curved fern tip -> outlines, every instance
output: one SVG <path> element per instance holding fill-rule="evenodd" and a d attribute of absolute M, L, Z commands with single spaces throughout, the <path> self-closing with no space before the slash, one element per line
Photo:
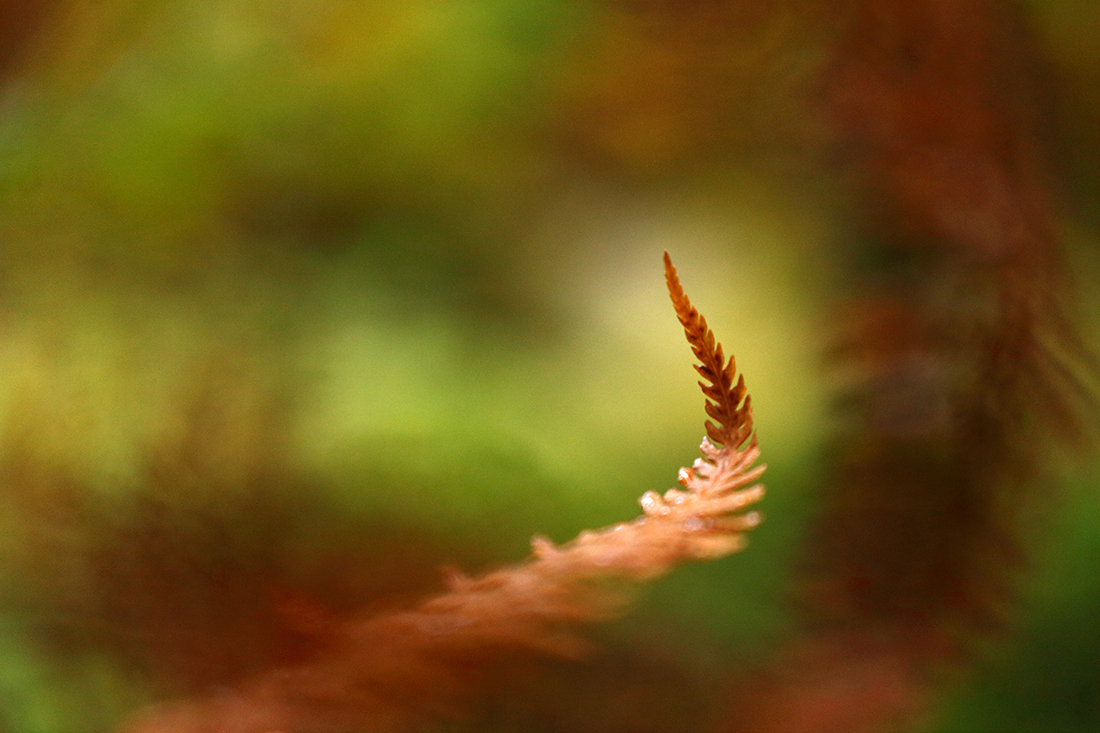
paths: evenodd
<path fill-rule="evenodd" d="M 739 448 L 753 433 L 751 404 L 744 383 L 743 376 L 737 374 L 734 356 L 726 359 L 722 347 L 707 324 L 705 319 L 691 303 L 683 288 L 669 253 L 665 250 L 664 259 L 666 280 L 676 315 L 684 329 L 687 340 L 699 362 L 695 368 L 703 380 L 698 383 L 706 398 L 705 409 L 711 419 L 705 422 L 707 437 L 733 450 Z"/>

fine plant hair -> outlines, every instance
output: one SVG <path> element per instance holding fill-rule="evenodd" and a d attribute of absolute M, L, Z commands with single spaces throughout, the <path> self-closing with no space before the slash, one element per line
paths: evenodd
<path fill-rule="evenodd" d="M 702 315 L 691 305 L 667 253 L 664 259 L 667 284 L 675 311 L 696 359 L 708 419 L 699 459 L 679 472 L 680 489 L 645 493 L 639 500 L 644 513 L 634 520 L 583 533 L 561 546 L 536 536 L 527 561 L 473 578 L 451 571 L 447 590 L 407 610 L 350 618 L 335 632 L 329 650 L 312 661 L 259 674 L 233 690 L 216 696 L 160 705 L 142 713 L 125 728 L 126 733 L 262 733 L 266 731 L 419 730 L 429 722 L 460 718 L 478 696 L 478 681 L 500 673 L 500 665 L 524 656 L 575 659 L 587 649 L 578 627 L 612 618 L 623 612 L 628 595 L 624 586 L 651 581 L 687 561 L 721 558 L 745 547 L 744 534 L 760 522 L 760 513 L 748 509 L 763 497 L 764 489 L 757 481 L 766 466 L 755 465 L 759 454 L 749 397 L 731 356 L 728 360 Z"/>

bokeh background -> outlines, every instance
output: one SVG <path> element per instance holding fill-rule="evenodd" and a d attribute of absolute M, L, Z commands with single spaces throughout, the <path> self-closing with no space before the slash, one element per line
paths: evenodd
<path fill-rule="evenodd" d="M 669 249 L 692 296 L 747 375 L 768 470 L 767 520 L 745 554 L 680 571 L 647 590 L 631 615 L 600 633 L 635 669 L 670 664 L 696 685 L 749 668 L 789 633 L 791 576 L 833 426 L 833 383 L 820 357 L 831 339 L 830 310 L 858 275 L 846 245 L 858 214 L 850 176 L 834 159 L 816 97 L 836 40 L 835 16 L 812 3 L 742 3 L 702 22 L 668 4 L 640 15 L 631 4 L 548 0 L 388 1 L 4 0 L 0 11 L 0 732 L 106 732 L 151 699 L 200 692 L 305 655 L 326 624 L 364 606 L 393 607 L 441 587 L 440 566 L 474 571 L 525 557 L 532 533 L 565 541 L 581 530 L 634 517 L 640 493 L 673 485 L 676 469 L 694 457 L 703 417 L 689 351 L 666 298 L 660 256 Z M 1038 505 L 1016 623 L 926 713 L 929 732 L 1100 730 L 1100 472 L 1086 459 L 1055 456 L 1062 484 Z M 1051 147 L 1057 152 L 1062 231 L 1075 277 L 1085 340 L 1097 344 L 1100 271 L 1100 6 L 1080 0 L 1032 0 L 1024 5 L 1049 74 Z M 648 703 L 596 687 L 573 714 L 635 720 Z"/>

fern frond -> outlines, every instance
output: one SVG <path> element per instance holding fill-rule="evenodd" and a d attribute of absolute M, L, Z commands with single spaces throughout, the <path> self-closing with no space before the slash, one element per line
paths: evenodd
<path fill-rule="evenodd" d="M 713 441 L 737 449 L 753 434 L 751 403 L 741 375 L 734 384 L 736 373 L 735 359 L 731 356 L 726 362 L 721 345 L 707 325 L 706 320 L 691 303 L 683 289 L 667 250 L 664 257 L 666 279 L 671 299 L 690 346 L 700 363 L 694 367 L 706 382 L 700 381 L 699 385 L 707 399 L 704 410 L 718 425 L 708 420 L 705 424 L 708 437 Z"/>
<path fill-rule="evenodd" d="M 639 499 L 644 514 L 632 521 L 581 534 L 561 546 L 539 536 L 532 540 L 532 556 L 525 562 L 472 578 L 451 572 L 446 591 L 409 610 L 352 619 L 342 626 L 339 641 L 329 655 L 299 667 L 279 669 L 255 678 L 233 694 L 152 711 L 126 729 L 126 733 L 175 733 L 181 730 L 217 730 L 226 720 L 249 720 L 251 731 L 324 727 L 326 721 L 354 721 L 371 730 L 404 731 L 422 729 L 425 718 L 452 715 L 478 693 L 472 681 L 482 669 L 500 675 L 499 660 L 520 653 L 569 658 L 586 650 L 576 627 L 617 616 L 626 605 L 621 581 L 646 582 L 685 562 L 725 556 L 744 547 L 744 533 L 759 524 L 760 514 L 745 510 L 763 497 L 763 487 L 755 483 L 766 467 L 753 465 L 760 454 L 752 430 L 751 412 L 742 380 L 733 386 L 734 367 L 683 292 L 666 253 L 666 270 L 675 308 L 701 366 L 707 413 L 718 425 L 706 420 L 708 436 L 701 444 L 702 458 L 678 472 L 682 489 L 646 493 Z"/>

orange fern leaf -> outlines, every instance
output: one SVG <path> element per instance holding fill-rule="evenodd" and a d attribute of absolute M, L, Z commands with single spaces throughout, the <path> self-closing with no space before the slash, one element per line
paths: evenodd
<path fill-rule="evenodd" d="M 664 255 L 666 279 L 675 311 L 695 355 L 701 363 L 694 367 L 709 384 L 700 381 L 700 387 L 708 399 L 705 405 L 706 413 L 718 423 L 706 422 L 707 435 L 711 440 L 731 448 L 739 448 L 753 433 L 751 399 L 747 394 L 742 375 L 733 383 L 736 372 L 735 359 L 731 356 L 727 363 L 721 345 L 708 327 L 705 319 L 691 303 L 684 291 L 667 250 Z"/>
<path fill-rule="evenodd" d="M 585 531 L 562 546 L 536 536 L 529 560 L 473 578 L 451 572 L 447 590 L 408 610 L 353 618 L 344 624 L 330 653 L 300 667 L 278 669 L 252 679 L 235 692 L 208 699 L 152 709 L 125 729 L 127 733 L 181 733 L 193 731 L 260 733 L 271 730 L 343 730 L 335 722 L 353 721 L 364 728 L 394 733 L 422 729 L 426 719 L 457 716 L 478 693 L 473 681 L 482 669 L 499 675 L 499 659 L 518 654 L 570 658 L 586 649 L 575 628 L 619 615 L 625 604 L 620 581 L 640 583 L 652 580 L 684 562 L 722 557 L 744 547 L 744 533 L 759 524 L 760 514 L 745 510 L 763 497 L 763 487 L 755 483 L 766 467 L 753 467 L 760 453 L 752 432 L 752 416 L 742 379 L 733 387 L 734 367 L 683 292 L 666 253 L 666 270 L 676 312 L 702 365 L 696 368 L 709 384 L 701 383 L 707 402 L 707 434 L 701 445 L 702 458 L 678 472 L 682 489 L 646 493 L 639 499 L 644 516 L 595 531 Z"/>

